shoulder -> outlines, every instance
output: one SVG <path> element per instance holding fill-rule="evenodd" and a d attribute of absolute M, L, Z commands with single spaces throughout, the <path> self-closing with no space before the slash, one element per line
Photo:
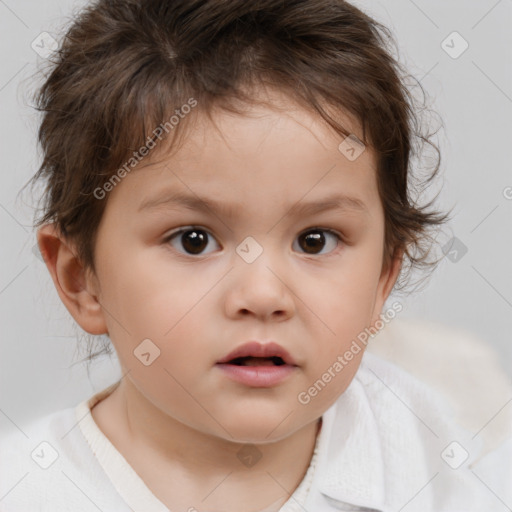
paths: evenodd
<path fill-rule="evenodd" d="M 441 415 L 443 421 L 446 421 L 447 417 L 454 418 L 450 405 L 445 396 L 441 394 L 424 381 L 419 379 L 395 363 L 368 352 L 364 356 L 355 380 L 363 389 L 377 417 L 389 416 L 393 414 L 410 412 L 405 416 L 412 416 L 417 420 L 423 419 L 426 421 L 430 420 L 435 423 Z M 418 416 L 420 412 L 428 417 L 422 419 Z"/>
<path fill-rule="evenodd" d="M 76 443 L 76 438 L 73 434 L 73 427 L 76 422 L 73 408 L 68 408 L 52 413 L 10 430 L 0 437 L 0 495 L 5 496 L 1 503 L 7 510 L 22 511 L 24 506 L 28 510 L 45 497 L 53 493 L 57 485 L 62 484 L 63 468 L 68 465 L 79 446 L 71 446 L 69 442 L 73 439 Z"/>
<path fill-rule="evenodd" d="M 66 445 L 66 437 L 76 423 L 74 408 L 67 408 L 46 415 L 19 426 L 14 426 L 0 437 L 0 475 L 8 469 L 10 473 L 13 468 L 31 469 L 34 464 L 39 467 L 49 467 L 52 460 L 59 455 L 58 450 Z"/>
<path fill-rule="evenodd" d="M 414 498 L 416 508 L 410 510 L 443 511 L 463 510 L 470 511 L 483 510 L 493 498 L 475 476 L 472 466 L 478 458 L 481 450 L 480 438 L 459 425 L 448 402 L 429 386 L 393 363 L 366 352 L 360 367 L 348 389 L 342 394 L 329 412 L 330 427 L 326 433 L 325 478 L 332 484 L 322 484 L 323 491 L 333 498 L 381 510 L 401 509 Z M 348 478 L 357 481 L 357 488 L 340 483 Z"/>
<path fill-rule="evenodd" d="M 412 375 L 440 395 L 448 402 L 456 422 L 463 427 L 475 433 L 478 432 L 483 444 L 482 455 L 493 451 L 512 436 L 512 408 L 506 406 L 512 395 L 512 382 L 499 357 L 489 342 L 464 329 L 412 319 L 399 319 L 394 320 L 382 330 L 368 346 L 368 351 L 392 362 L 397 366 Z"/>
<path fill-rule="evenodd" d="M 54 412 L 13 429 L 0 436 L 0 492 L 2 511 L 11 512 L 24 512 L 28 510 L 38 510 L 43 511 L 72 509 L 78 511 L 91 510 L 91 506 L 112 505 L 106 497 L 111 493 L 104 475 L 79 427 L 80 419 L 77 414 L 78 408 L 68 408 Z"/>
<path fill-rule="evenodd" d="M 373 419 L 379 430 L 384 452 L 390 449 L 406 458 L 421 458 L 424 465 L 431 468 L 443 467 L 443 451 L 455 442 L 460 447 L 461 455 L 463 450 L 468 453 L 465 462 L 466 467 L 478 458 L 481 450 L 481 443 L 479 438 L 459 424 L 450 403 L 446 397 L 430 386 L 393 363 L 372 354 L 366 353 L 356 378 L 355 387 L 360 386 L 360 395 L 364 397 Z"/>

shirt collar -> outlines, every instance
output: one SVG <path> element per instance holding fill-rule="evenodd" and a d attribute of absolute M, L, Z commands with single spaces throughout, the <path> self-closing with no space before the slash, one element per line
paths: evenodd
<path fill-rule="evenodd" d="M 318 488 L 321 493 L 339 502 L 379 510 L 383 510 L 385 500 L 384 469 L 380 434 L 366 395 L 359 380 L 355 378 L 344 393 L 338 399 L 324 414 L 318 449 Z"/>
<path fill-rule="evenodd" d="M 419 489 L 431 478 L 426 463 L 426 451 L 440 453 L 442 447 L 438 445 L 440 441 L 418 422 L 416 417 L 405 404 L 409 402 L 421 411 L 433 426 L 440 410 L 430 410 L 429 399 L 422 386 L 417 386 L 413 379 L 393 365 L 369 353 L 365 353 L 356 375 L 346 390 L 324 414 L 319 447 L 318 471 L 315 477 L 318 491 L 328 497 L 345 505 L 349 504 L 380 512 L 397 509 L 404 506 L 414 493 L 412 489 Z M 431 500 L 429 492 L 425 490 L 415 501 L 423 503 L 427 510 Z"/>

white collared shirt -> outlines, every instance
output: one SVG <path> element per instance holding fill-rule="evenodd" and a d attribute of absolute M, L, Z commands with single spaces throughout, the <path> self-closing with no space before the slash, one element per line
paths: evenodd
<path fill-rule="evenodd" d="M 332 512 L 338 510 L 392 512 L 498 512 L 512 506 L 512 441 L 476 464 L 480 449 L 479 437 L 460 429 L 450 421 L 446 405 L 430 389 L 396 366 L 367 352 L 355 377 L 348 388 L 324 414 L 313 457 L 303 480 L 279 512 Z M 96 425 L 89 408 L 115 388 L 116 383 L 75 407 L 53 413 L 23 428 L 28 438 L 18 430 L 0 440 L 0 512 L 52 511 L 155 512 L 168 511 Z"/>
<path fill-rule="evenodd" d="M 310 511 L 358 510 L 386 512 L 480 512 L 507 510 L 502 503 L 512 506 L 512 443 L 507 443 L 480 461 L 481 443 L 479 437 L 458 427 L 450 421 L 448 407 L 441 398 L 423 384 L 394 365 L 367 352 L 356 377 L 345 392 L 323 416 L 323 424 L 318 449 L 317 469 L 303 509 Z M 493 489 L 500 489 L 501 497 Z"/>

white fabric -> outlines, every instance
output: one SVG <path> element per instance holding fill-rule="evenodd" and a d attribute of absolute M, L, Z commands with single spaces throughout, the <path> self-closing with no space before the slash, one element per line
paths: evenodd
<path fill-rule="evenodd" d="M 133 469 L 100 430 L 89 412 L 97 402 L 112 392 L 119 383 L 119 381 L 102 392 L 78 405 L 75 411 L 75 417 L 84 436 L 106 474 L 119 494 L 133 511 L 165 512 L 169 509 L 157 499 Z M 294 512 L 303 503 L 312 480 L 316 461 L 319 436 L 318 436 L 311 462 L 304 478 L 289 500 L 282 507 L 278 512 Z"/>
<path fill-rule="evenodd" d="M 475 433 L 479 432 L 483 443 L 482 456 L 495 449 L 512 437 L 512 379 L 505 371 L 501 360 L 488 341 L 481 339 L 465 329 L 414 319 L 396 318 L 368 343 L 368 350 L 374 354 L 392 362 L 434 389 L 445 398 L 453 410 L 456 421 L 461 426 Z"/>
<path fill-rule="evenodd" d="M 470 466 L 479 457 L 480 437 L 452 425 L 440 399 L 424 385 L 402 370 L 370 353 L 366 353 L 358 373 L 346 391 L 325 413 L 316 448 L 316 464 L 311 465 L 303 481 L 281 511 L 332 512 L 336 510 L 398 512 L 474 512 L 506 510 L 503 504 L 511 505 L 512 460 L 510 443 L 484 458 L 480 466 Z M 57 511 L 152 512 L 167 510 L 98 428 L 89 412 L 91 404 L 101 393 L 75 407 L 56 412 L 24 428 L 28 438 L 17 430 L 0 441 L 0 512 Z M 447 451 L 450 462 L 457 458 L 461 447 L 469 452 L 469 459 L 458 469 L 453 469 L 440 457 L 444 449 L 454 441 L 460 444 Z M 51 460 L 51 450 L 44 440 L 58 453 L 58 458 L 45 470 L 30 457 L 41 462 Z"/>

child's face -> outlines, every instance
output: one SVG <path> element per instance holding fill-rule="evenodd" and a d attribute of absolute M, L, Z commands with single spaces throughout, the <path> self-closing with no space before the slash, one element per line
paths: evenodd
<path fill-rule="evenodd" d="M 399 269 L 381 273 L 384 241 L 384 214 L 378 194 L 374 156 L 367 149 L 352 163 L 337 149 L 342 139 L 302 109 L 286 114 L 255 106 L 252 119 L 219 111 L 215 118 L 222 135 L 202 116 L 176 153 L 153 166 L 136 168 L 117 185 L 109 197 L 96 242 L 97 281 L 90 281 L 102 306 L 101 314 L 122 366 L 128 392 L 150 403 L 154 413 L 208 434 L 230 440 L 265 443 L 283 438 L 319 418 L 352 381 L 363 353 L 363 349 L 309 401 L 298 399 L 347 351 L 360 332 L 377 319 Z M 288 351 L 297 364 L 280 383 L 265 387 L 235 381 L 216 363 L 236 348 L 248 341 L 275 342 Z M 204 209 L 162 200 L 175 193 L 221 205 L 222 210 Z M 161 354 L 147 367 L 134 355 L 142 341 L 148 339 L 157 346 Z M 340 200 L 341 207 L 315 212 L 310 203 L 324 204 L 335 196 L 353 198 L 364 205 L 359 208 L 345 200 Z M 168 240 L 172 232 L 192 226 L 197 228 Z M 155 357 L 150 343 L 143 359 Z M 340 232 L 341 241 L 325 230 Z M 157 201 L 159 206 L 142 206 Z"/>

